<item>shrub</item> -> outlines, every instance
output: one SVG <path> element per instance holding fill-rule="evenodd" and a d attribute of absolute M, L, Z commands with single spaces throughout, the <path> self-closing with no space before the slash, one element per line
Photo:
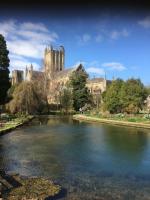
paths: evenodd
<path fill-rule="evenodd" d="M 150 114 L 146 114 L 142 117 L 145 119 L 150 119 Z"/>
<path fill-rule="evenodd" d="M 120 118 L 124 118 L 126 116 L 122 113 L 119 113 L 115 115 L 115 117 Z"/>

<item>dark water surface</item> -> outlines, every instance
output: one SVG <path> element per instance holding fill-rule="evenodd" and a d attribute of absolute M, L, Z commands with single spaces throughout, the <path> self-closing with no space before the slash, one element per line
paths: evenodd
<path fill-rule="evenodd" d="M 65 117 L 51 116 L 46 118 L 44 117 L 34 119 L 30 124 L 19 128 L 12 132 L 1 137 L 0 138 L 0 167 L 8 171 L 15 171 L 26 176 L 40 176 L 49 177 L 57 182 L 67 189 L 67 194 L 62 200 L 97 200 L 108 199 L 141 200 L 150 200 L 150 130 L 100 124 L 93 124 L 75 121 L 71 118 Z"/>

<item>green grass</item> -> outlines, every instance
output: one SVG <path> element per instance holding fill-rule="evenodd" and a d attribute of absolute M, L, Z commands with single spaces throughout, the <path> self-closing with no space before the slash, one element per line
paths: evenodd
<path fill-rule="evenodd" d="M 121 121 L 130 122 L 145 123 L 150 123 L 150 119 L 143 118 L 143 115 L 136 115 L 132 117 L 128 116 L 121 117 L 116 115 L 105 116 L 98 114 L 84 114 L 85 116 L 90 117 L 94 117 L 102 119 L 114 120 Z"/>
<path fill-rule="evenodd" d="M 30 116 L 24 116 L 18 117 L 6 122 L 7 123 L 2 124 L 2 127 L 0 127 L 0 133 L 4 131 L 6 131 L 10 129 L 12 129 L 30 120 L 31 118 L 32 120 L 32 116 L 28 115 Z"/>

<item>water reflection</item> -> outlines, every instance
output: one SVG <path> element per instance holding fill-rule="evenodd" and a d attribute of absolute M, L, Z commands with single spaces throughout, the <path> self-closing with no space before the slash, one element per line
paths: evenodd
<path fill-rule="evenodd" d="M 137 199 L 141 197 L 149 187 L 150 181 L 147 177 L 150 177 L 150 143 L 147 131 L 139 129 L 97 124 L 80 123 L 77 121 L 73 121 L 71 117 L 52 116 L 50 117 L 43 117 L 34 119 L 30 124 L 17 129 L 9 134 L 5 135 L 0 138 L 0 167 L 10 171 L 16 171 L 23 175 L 29 175 L 46 176 L 50 177 L 64 185 L 70 193 L 67 199 L 92 199 L 102 197 L 108 199 L 117 199 L 117 194 L 124 195 L 127 199 Z M 124 188 L 127 188 L 126 193 L 130 192 L 129 198 L 127 198 L 128 194 L 125 194 Z M 110 198 L 110 196 L 114 196 L 114 198 Z M 150 196 L 150 191 L 148 193 Z"/>
<path fill-rule="evenodd" d="M 115 156 L 123 157 L 123 158 L 128 160 L 128 161 L 136 164 L 141 163 L 142 160 L 146 150 L 147 150 L 148 142 L 147 134 L 143 131 L 139 129 L 129 128 L 125 128 L 112 126 L 108 126 L 106 127 L 105 128 L 105 140 L 107 143 L 111 152 L 115 154 Z"/>

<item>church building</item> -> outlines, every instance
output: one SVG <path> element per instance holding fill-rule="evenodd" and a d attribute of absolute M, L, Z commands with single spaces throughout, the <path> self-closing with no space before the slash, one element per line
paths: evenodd
<path fill-rule="evenodd" d="M 39 80 L 43 81 L 43 77 L 46 77 L 47 81 L 48 92 L 48 96 L 47 96 L 49 105 L 50 104 L 54 104 L 58 103 L 57 101 L 59 93 L 60 90 L 63 89 L 69 80 L 70 76 L 71 76 L 72 72 L 82 70 L 86 71 L 85 70 L 82 64 L 79 64 L 79 65 L 72 68 L 67 67 L 66 69 L 65 66 L 65 50 L 63 46 L 56 48 L 55 49 L 52 45 L 45 48 L 44 55 L 43 71 L 35 71 L 33 66 L 32 63 L 30 67 L 26 67 L 24 80 L 28 81 Z M 92 95 L 99 95 L 105 91 L 108 81 L 107 82 L 106 78 L 103 78 L 99 78 L 88 79 L 87 82 L 87 86 Z M 20 75 L 18 74 L 23 74 L 23 72 L 19 70 L 14 70 L 18 72 L 17 73 L 13 71 L 12 74 L 12 85 L 13 85 L 19 82 L 23 81 L 23 78 L 19 79 Z"/>

